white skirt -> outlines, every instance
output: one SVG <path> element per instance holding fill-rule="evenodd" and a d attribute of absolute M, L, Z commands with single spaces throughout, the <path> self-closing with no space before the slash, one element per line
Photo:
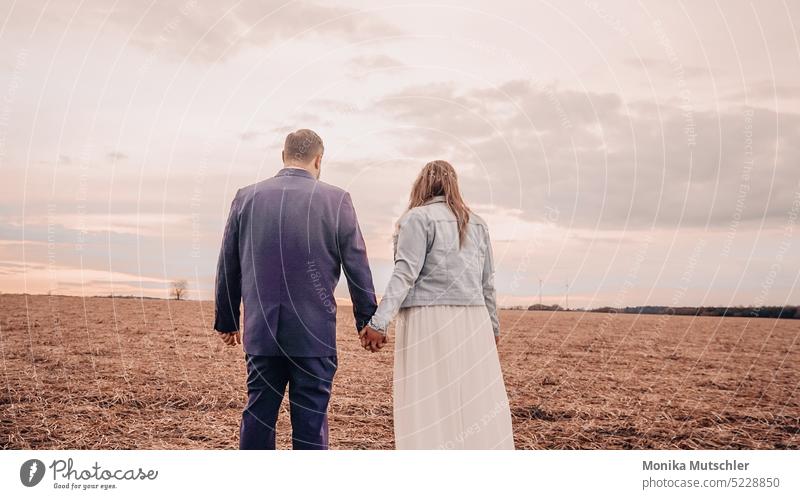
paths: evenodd
<path fill-rule="evenodd" d="M 432 306 L 402 308 L 399 313 L 396 324 L 394 379 L 393 383 L 395 440 L 397 449 L 514 449 L 511 415 L 489 315 L 485 306 L 436 305 Z"/>

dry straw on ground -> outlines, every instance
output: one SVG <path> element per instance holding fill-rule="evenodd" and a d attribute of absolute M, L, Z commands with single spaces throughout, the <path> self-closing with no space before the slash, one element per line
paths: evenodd
<path fill-rule="evenodd" d="M 632 448 L 731 449 L 800 448 L 800 346 L 797 341 L 800 328 L 798 321 L 736 318 L 609 315 L 592 313 L 503 311 L 500 355 L 513 415 L 516 447 L 522 449 L 628 449 Z M 5 295 L 0 297 L 0 346 L 2 350 L 2 376 L 0 390 L 0 448 L 89 448 L 94 449 L 237 448 L 239 415 L 245 401 L 245 368 L 242 350 L 224 346 L 208 327 L 213 321 L 213 305 L 209 302 Z M 392 355 L 388 348 L 377 354 L 367 354 L 358 345 L 349 308 L 339 312 L 339 364 L 330 411 L 331 448 L 386 449 L 393 448 L 391 387 Z M 279 423 L 279 447 L 290 447 L 288 413 L 284 403 Z"/>

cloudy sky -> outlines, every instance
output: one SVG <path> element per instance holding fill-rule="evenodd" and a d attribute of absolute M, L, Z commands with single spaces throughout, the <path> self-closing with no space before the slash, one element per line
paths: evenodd
<path fill-rule="evenodd" d="M 503 305 L 535 303 L 541 287 L 544 302 L 564 304 L 568 286 L 569 306 L 800 304 L 800 236 L 797 229 L 800 197 L 800 6 L 784 1 L 573 1 L 567 2 L 443 1 L 425 3 L 158 0 L 62 1 L 0 0 L 0 290 L 7 292 L 165 296 L 170 279 L 187 277 L 193 298 L 209 298 L 222 229 L 235 189 L 272 175 L 280 168 L 281 142 L 289 130 L 306 127 L 316 130 L 327 143 L 322 179 L 350 190 L 358 211 L 379 291 L 391 273 L 391 224 L 402 213 L 415 175 L 429 159 L 447 159 L 457 168 L 468 204 L 489 221 L 495 251 L 498 290 Z"/>

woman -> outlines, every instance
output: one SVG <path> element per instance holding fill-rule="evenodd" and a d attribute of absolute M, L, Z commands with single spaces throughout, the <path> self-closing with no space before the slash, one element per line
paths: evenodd
<path fill-rule="evenodd" d="M 455 170 L 447 161 L 436 160 L 425 165 L 414 184 L 407 212 L 399 219 L 394 237 L 394 270 L 378 308 L 368 325 L 362 332 L 362 345 L 375 352 L 385 341 L 386 328 L 396 315 L 395 369 L 393 386 L 395 439 L 397 449 L 514 449 L 510 411 L 496 348 L 499 332 L 493 274 L 492 250 L 486 223 L 466 206 L 460 194 Z"/>

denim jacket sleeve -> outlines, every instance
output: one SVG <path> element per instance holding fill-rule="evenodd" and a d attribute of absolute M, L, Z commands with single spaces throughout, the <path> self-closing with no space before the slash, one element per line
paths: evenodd
<path fill-rule="evenodd" d="M 428 227 L 423 215 L 418 212 L 410 211 L 400 219 L 395 247 L 394 264 L 394 269 L 378 307 L 369 324 L 373 328 L 385 334 L 389 324 L 397 314 L 401 305 L 416 281 L 423 267 L 428 249 Z"/>
<path fill-rule="evenodd" d="M 492 326 L 495 336 L 499 336 L 499 322 L 496 303 L 496 292 L 494 284 L 494 276 L 495 272 L 491 242 L 488 231 L 484 226 L 485 231 L 486 247 L 486 251 L 482 276 L 484 300 L 491 319 Z"/>

